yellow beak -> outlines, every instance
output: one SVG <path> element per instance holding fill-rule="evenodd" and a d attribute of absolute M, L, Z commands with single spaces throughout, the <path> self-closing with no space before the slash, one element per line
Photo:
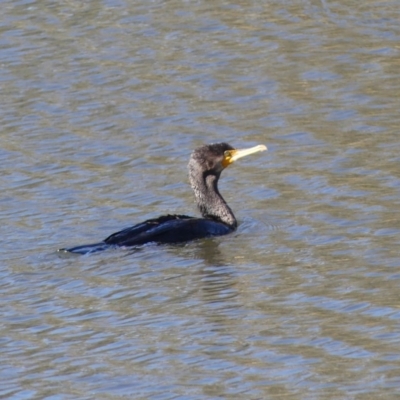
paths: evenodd
<path fill-rule="evenodd" d="M 225 168 L 238 159 L 254 153 L 267 150 L 267 147 L 264 145 L 258 145 L 256 146 L 251 148 L 245 149 L 241 149 L 229 150 L 225 151 L 224 156 L 224 158 L 222 162 L 223 167 Z"/>

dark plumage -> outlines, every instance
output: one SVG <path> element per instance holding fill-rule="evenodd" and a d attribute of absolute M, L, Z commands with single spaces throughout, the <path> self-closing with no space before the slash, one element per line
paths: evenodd
<path fill-rule="evenodd" d="M 235 230 L 237 226 L 237 221 L 232 211 L 218 191 L 218 182 L 221 172 L 229 165 L 241 157 L 261 151 L 266 150 L 266 146 L 260 145 L 249 149 L 237 150 L 225 142 L 201 146 L 194 150 L 188 163 L 189 178 L 202 218 L 191 217 L 184 215 L 168 215 L 145 221 L 134 226 L 113 234 L 100 243 L 79 246 L 66 249 L 62 249 L 58 251 L 82 254 L 100 251 L 113 246 L 135 246 L 151 242 L 160 243 L 178 243 L 211 236 L 218 236 L 227 234 Z"/>

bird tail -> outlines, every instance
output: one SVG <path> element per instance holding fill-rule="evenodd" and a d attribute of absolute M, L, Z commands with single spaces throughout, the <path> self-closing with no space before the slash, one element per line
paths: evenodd
<path fill-rule="evenodd" d="M 113 247 L 115 247 L 114 246 L 101 242 L 99 243 L 90 244 L 86 245 L 82 245 L 70 248 L 64 248 L 57 250 L 58 253 L 65 254 L 71 253 L 78 254 L 82 255 L 95 253 L 109 249 Z"/>

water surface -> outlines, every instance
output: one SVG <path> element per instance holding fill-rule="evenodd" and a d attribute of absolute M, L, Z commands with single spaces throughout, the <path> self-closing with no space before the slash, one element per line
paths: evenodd
<path fill-rule="evenodd" d="M 0 254 L 1 338 L 0 396 L 9 399 L 272 399 L 392 399 L 400 394 L 400 264 L 399 175 L 400 12 L 397 2 L 308 1 L 236 2 L 118 1 L 56 2 L 3 1 L 0 20 L 1 100 L 0 115 L 2 131 L 0 135 L 2 244 Z M 238 147 L 266 144 L 270 151 L 241 160 L 223 173 L 220 189 L 239 219 L 239 229 L 232 235 L 175 246 L 148 246 L 130 251 L 113 251 L 87 257 L 59 258 L 56 248 L 101 240 L 111 233 L 145 219 L 168 213 L 197 214 L 185 169 L 191 150 L 200 144 L 224 140 Z"/>

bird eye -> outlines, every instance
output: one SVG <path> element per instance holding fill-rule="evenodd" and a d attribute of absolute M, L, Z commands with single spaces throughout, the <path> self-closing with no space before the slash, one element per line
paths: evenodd
<path fill-rule="evenodd" d="M 228 150 L 224 152 L 224 156 L 225 158 L 230 157 L 230 151 Z"/>

